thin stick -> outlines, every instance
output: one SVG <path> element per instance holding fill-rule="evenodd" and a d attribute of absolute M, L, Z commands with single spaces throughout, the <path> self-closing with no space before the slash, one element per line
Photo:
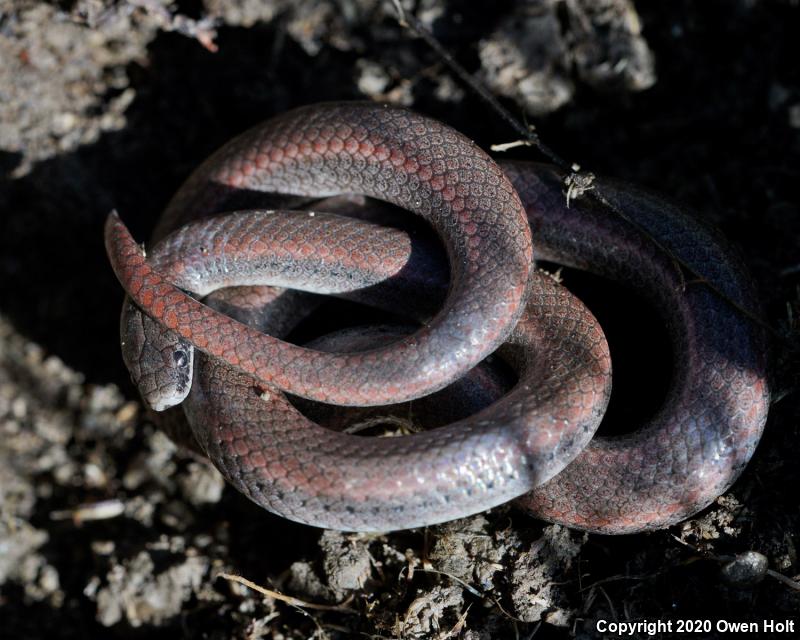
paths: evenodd
<path fill-rule="evenodd" d="M 522 144 L 536 147 L 552 162 L 562 168 L 570 166 L 561 157 L 543 143 L 532 126 L 526 127 L 505 108 L 492 93 L 464 69 L 423 24 L 416 16 L 405 11 L 398 0 L 391 0 L 398 14 L 398 21 L 400 25 L 412 31 L 426 43 L 455 75 L 494 110 L 523 140 Z"/>
<path fill-rule="evenodd" d="M 417 570 L 421 572 L 442 575 L 458 583 L 470 593 L 477 597 L 483 598 L 489 601 L 498 608 L 500 612 L 510 619 L 517 622 L 525 622 L 525 621 L 512 615 L 503 608 L 499 601 L 486 593 L 482 592 L 477 588 L 460 578 L 449 573 L 432 568 L 418 568 Z"/>
<path fill-rule="evenodd" d="M 284 602 L 295 607 L 325 611 L 333 611 L 352 614 L 357 614 L 358 612 L 346 606 L 353 600 L 352 596 L 340 604 L 334 605 L 326 605 L 307 602 L 263 587 L 241 576 L 225 573 L 221 573 L 217 576 L 229 581 L 241 584 L 267 597 Z"/>
<path fill-rule="evenodd" d="M 415 33 L 433 50 L 453 73 L 477 95 L 483 100 L 520 136 L 521 140 L 494 146 L 493 150 L 505 150 L 518 146 L 534 146 L 566 175 L 561 176 L 567 188 L 567 205 L 572 198 L 576 199 L 585 195 L 594 200 L 627 222 L 648 238 L 674 262 L 685 285 L 684 271 L 692 276 L 692 283 L 702 284 L 740 313 L 766 330 L 775 337 L 780 338 L 780 334 L 764 320 L 754 313 L 744 308 L 715 285 L 704 278 L 666 247 L 657 240 L 644 228 L 611 203 L 602 193 L 594 182 L 594 175 L 589 172 L 581 172 L 578 164 L 570 164 L 543 142 L 532 126 L 526 127 L 505 108 L 489 90 L 463 68 L 416 16 L 405 11 L 398 0 L 391 0 L 398 15 L 399 24 Z"/>

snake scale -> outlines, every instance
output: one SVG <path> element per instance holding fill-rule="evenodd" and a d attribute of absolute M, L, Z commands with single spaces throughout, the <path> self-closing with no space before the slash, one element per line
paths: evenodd
<path fill-rule="evenodd" d="M 128 295 L 121 322 L 123 357 L 148 405 L 169 415 L 235 487 L 265 508 L 295 521 L 341 530 L 384 531 L 427 525 L 469 515 L 511 500 L 537 517 L 600 533 L 626 533 L 669 526 L 704 508 L 731 485 L 752 455 L 766 420 L 768 401 L 764 331 L 747 316 L 758 308 L 748 274 L 719 237 L 661 198 L 628 185 L 601 179 L 602 195 L 624 218 L 585 199 L 568 204 L 557 170 L 544 164 L 494 161 L 465 137 L 443 124 L 404 109 L 365 103 L 328 103 L 291 110 L 235 138 L 203 163 L 174 196 L 156 230 L 146 258 L 116 214 L 106 224 L 106 245 L 113 268 Z M 621 282 L 650 302 L 665 321 L 674 357 L 672 381 L 660 410 L 632 434 L 594 438 L 611 392 L 611 360 L 602 330 L 582 303 L 534 266 L 533 258 L 587 270 Z M 451 423 L 434 429 L 392 438 L 368 437 L 323 427 L 302 413 L 286 394 L 328 404 L 362 407 L 398 405 L 442 410 L 456 392 Z M 411 228 L 325 212 L 231 206 L 265 193 L 319 199 L 354 193 L 391 203 L 423 219 L 440 238 L 444 251 Z M 408 317 L 408 328 L 373 327 L 347 331 L 302 347 L 280 340 L 319 303 L 313 294 L 337 295 Z M 481 362 L 494 353 L 513 370 L 514 379 L 507 393 Z M 706 283 L 686 282 L 676 259 Z"/>

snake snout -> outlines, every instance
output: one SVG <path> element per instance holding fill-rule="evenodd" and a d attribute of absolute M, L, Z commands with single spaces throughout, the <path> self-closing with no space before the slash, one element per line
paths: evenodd
<path fill-rule="evenodd" d="M 123 359 L 134 384 L 138 389 L 143 400 L 152 410 L 160 412 L 182 403 L 190 391 L 193 377 L 194 347 L 189 343 L 173 332 L 140 313 L 134 304 L 126 304 L 121 317 L 122 351 Z"/>

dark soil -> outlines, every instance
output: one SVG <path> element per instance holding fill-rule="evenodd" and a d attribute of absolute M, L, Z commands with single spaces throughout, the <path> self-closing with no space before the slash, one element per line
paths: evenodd
<path fill-rule="evenodd" d="M 772 368 L 773 403 L 764 438 L 752 462 L 731 490 L 697 518 L 666 531 L 622 537 L 593 536 L 539 523 L 507 506 L 452 524 L 383 536 L 338 534 L 295 524 L 260 510 L 225 485 L 216 471 L 180 451 L 148 422 L 119 356 L 117 321 L 123 295 L 103 255 L 102 226 L 109 209 L 118 208 L 137 238 L 145 239 L 172 192 L 205 156 L 243 129 L 293 106 L 333 99 L 373 99 L 403 104 L 447 122 L 485 147 L 517 137 L 494 111 L 450 75 L 436 54 L 397 23 L 390 3 L 377 0 L 186 0 L 165 7 L 160 0 L 0 0 L 0 635 L 4 638 L 149 638 L 465 638 L 596 637 L 598 621 L 710 620 L 709 637 L 729 636 L 716 623 L 798 620 L 800 592 L 789 579 L 800 573 L 795 545 L 800 541 L 800 466 L 800 339 L 800 7 L 795 0 L 727 0 L 652 2 L 561 0 L 407 3 L 455 57 L 520 118 L 525 111 L 545 142 L 570 162 L 669 194 L 718 227 L 738 247 L 759 285 L 767 322 L 774 328 Z M 615 387 L 615 412 L 647 413 L 659 397 L 645 381 L 669 363 L 656 322 L 621 291 L 590 295 L 596 283 L 573 276 L 611 336 L 616 368 L 630 371 Z M 332 609 L 304 608 L 267 597 L 218 576 L 236 573 L 274 591 Z M 648 332 L 634 331 L 620 316 L 645 317 Z M 514 155 L 542 159 L 532 148 Z M 621 343 L 635 333 L 632 349 Z"/>

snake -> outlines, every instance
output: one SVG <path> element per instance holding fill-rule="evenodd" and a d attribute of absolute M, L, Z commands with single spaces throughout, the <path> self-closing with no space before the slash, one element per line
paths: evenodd
<path fill-rule="evenodd" d="M 769 401 L 764 330 L 751 317 L 759 311 L 753 284 L 741 262 L 720 235 L 659 196 L 614 180 L 596 180 L 604 205 L 592 200 L 568 201 L 558 169 L 533 162 L 495 162 L 467 138 L 438 121 L 398 107 L 348 102 L 311 105 L 282 114 L 238 136 L 206 160 L 174 195 L 155 231 L 153 248 L 147 256 L 115 213 L 106 220 L 106 247 L 113 268 L 128 296 L 121 319 L 123 357 L 147 404 L 174 417 L 230 483 L 261 506 L 290 519 L 321 527 L 355 531 L 386 531 L 429 525 L 472 514 L 510 501 L 538 518 L 597 533 L 618 534 L 663 528 L 698 513 L 731 486 L 753 454 L 764 427 Z M 673 353 L 672 380 L 660 409 L 635 431 L 619 436 L 595 437 L 610 397 L 611 360 L 601 327 L 582 303 L 534 265 L 534 259 L 586 270 L 620 282 L 651 304 L 664 320 Z M 510 365 L 516 377 L 510 389 L 492 402 L 481 400 L 445 426 L 396 438 L 374 438 L 327 429 L 298 411 L 296 397 L 337 405 L 371 407 L 439 398 L 467 373 L 478 380 L 464 395 L 480 396 L 481 362 L 492 354 Z M 367 342 L 357 336 L 300 347 L 282 340 L 299 308 L 315 304 L 292 290 L 338 295 L 414 317 L 416 325 L 403 331 L 369 329 Z M 388 202 L 421 217 L 439 237 L 443 253 L 409 230 L 333 214 L 252 208 L 266 192 L 313 199 L 353 193 Z M 253 309 L 270 309 L 257 321 Z"/>

